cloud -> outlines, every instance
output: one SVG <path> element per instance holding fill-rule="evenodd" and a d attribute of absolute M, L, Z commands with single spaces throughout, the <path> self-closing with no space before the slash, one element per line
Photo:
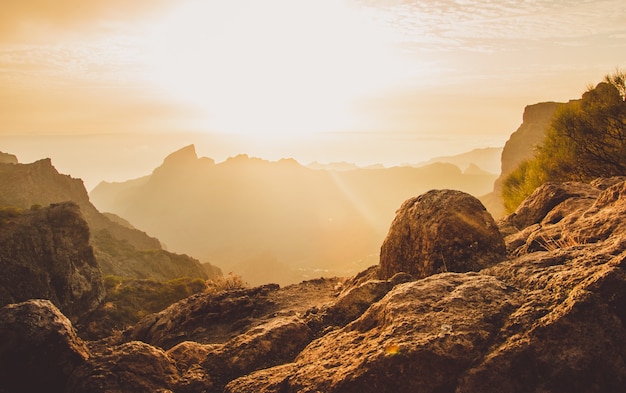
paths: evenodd
<path fill-rule="evenodd" d="M 143 13 L 159 9 L 169 4 L 175 4 L 175 0 L 62 0 L 58 1 L 52 0 L 3 0 L 0 15 L 0 42 L 17 41 L 26 41 L 39 39 L 51 30 L 60 31 L 79 29 L 86 31 L 90 31 L 97 27 L 99 22 L 109 21 L 110 22 L 127 20 L 137 17 Z"/>
<path fill-rule="evenodd" d="M 484 51 L 506 49 L 514 40 L 519 46 L 520 40 L 529 44 L 539 41 L 553 41 L 567 39 L 577 39 L 589 44 L 589 37 L 596 35 L 610 35 L 623 34 L 626 30 L 626 3 L 621 0 L 575 1 L 561 1 L 535 0 L 523 1 L 503 0 L 486 2 L 481 0 L 445 0 L 436 2 L 401 0 L 360 0 L 361 3 L 379 10 L 385 23 L 397 30 L 404 41 L 421 44 L 425 50 L 455 50 Z"/>

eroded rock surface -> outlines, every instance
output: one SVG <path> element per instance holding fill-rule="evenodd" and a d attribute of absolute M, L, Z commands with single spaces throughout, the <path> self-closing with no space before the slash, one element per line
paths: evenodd
<path fill-rule="evenodd" d="M 21 303 L 8 305 L 0 310 L 0 392 L 14 393 L 21 392 L 64 392 L 67 382 L 73 370 L 84 364 L 89 356 L 89 351 L 83 342 L 76 334 L 69 320 L 49 300 L 31 300 Z"/>
<path fill-rule="evenodd" d="M 468 194 L 453 190 L 432 190 L 417 197 L 405 201 L 398 211 L 387 236 L 381 247 L 379 276 L 385 280 L 400 272 L 406 272 L 417 278 L 422 278 L 441 272 L 458 272 L 477 271 L 502 260 L 505 255 L 505 247 L 503 239 L 493 219 L 478 199 Z"/>
<path fill-rule="evenodd" d="M 28 210 L 0 217 L 0 267 L 2 271 L 0 278 L 0 306 L 24 301 L 34 298 L 50 299 L 66 315 L 75 322 L 84 314 L 96 308 L 104 296 L 104 287 L 100 270 L 89 242 L 89 230 L 76 204 L 68 202 L 34 210 Z"/>
<path fill-rule="evenodd" d="M 142 391 L 260 393 L 328 392 L 357 393 L 379 392 L 486 393 L 540 392 L 545 393 L 586 392 L 623 393 L 626 377 L 626 182 L 615 178 L 586 185 L 571 183 L 562 187 L 566 192 L 552 192 L 554 184 L 538 190 L 526 203 L 527 208 L 499 222 L 506 231 L 509 256 L 477 272 L 445 272 L 418 279 L 407 273 L 397 273 L 388 279 L 378 279 L 381 266 L 371 268 L 349 280 L 319 279 L 283 288 L 269 286 L 194 296 L 178 303 L 162 313 L 147 317 L 135 330 L 119 337 L 120 341 L 141 339 L 148 342 L 89 343 L 90 352 L 76 339 L 62 339 L 58 354 L 72 353 L 72 345 L 79 345 L 79 356 L 65 368 L 53 369 L 65 391 L 122 392 Z M 31 323 L 29 317 L 15 318 L 9 329 L 20 331 Z"/>

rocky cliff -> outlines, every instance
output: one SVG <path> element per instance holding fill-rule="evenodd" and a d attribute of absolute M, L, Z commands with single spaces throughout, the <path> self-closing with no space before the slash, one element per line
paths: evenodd
<path fill-rule="evenodd" d="M 79 317 L 96 308 L 104 296 L 104 290 L 101 273 L 89 242 L 89 230 L 76 204 L 69 202 L 51 205 L 47 208 L 28 210 L 22 212 L 16 209 L 0 209 L 0 292 L 0 305 L 20 302 L 34 298 L 48 299 L 73 321 L 77 321 Z"/>
<path fill-rule="evenodd" d="M 418 392 L 622 392 L 626 375 L 626 183 L 622 178 L 602 179 L 590 184 L 545 184 L 526 200 L 515 213 L 496 222 L 502 235 L 489 238 L 497 252 L 484 264 L 466 264 L 472 253 L 459 254 L 463 241 L 493 227 L 491 220 L 470 220 L 470 234 L 433 232 L 443 243 L 428 269 L 418 268 L 415 276 L 404 271 L 412 267 L 399 264 L 381 276 L 382 265 L 373 267 L 349 279 L 318 279 L 282 288 L 276 285 L 192 296 L 159 313 L 146 316 L 135 328 L 108 342 L 87 343 L 87 353 L 82 355 L 86 344 L 58 325 L 44 325 L 36 332 L 15 337 L 10 347 L 0 345 L 0 359 L 6 359 L 12 348 L 23 348 L 20 370 L 33 370 L 25 359 L 37 355 L 31 341 L 41 340 L 41 331 L 61 332 L 50 336 L 54 343 L 61 343 L 58 362 L 69 366 L 55 373 L 61 392 L 123 392 L 167 390 L 175 392 Z M 446 189 L 422 198 L 419 216 L 399 211 L 403 221 L 428 217 L 433 223 L 444 222 L 455 208 L 439 204 L 451 198 Z M 390 229 L 398 260 L 403 258 L 402 250 L 430 244 Z M 30 302 L 0 311 L 11 316 L 15 307 L 27 308 L 31 314 L 50 314 L 49 305 Z M 451 261 L 461 254 L 463 272 L 436 272 L 442 258 Z M 25 332 L 33 317 L 11 318 L 0 329 Z M 467 196 L 459 220 L 471 211 L 479 218 L 485 208 Z M 18 385 L 15 372 L 0 379 L 0 389 Z M 483 260 L 478 247 L 476 261 Z M 501 250 L 503 236 L 507 252 Z"/>
<path fill-rule="evenodd" d="M 45 159 L 29 164 L 0 164 L 0 206 L 7 206 L 25 209 L 68 201 L 76 203 L 89 227 L 91 235 L 90 241 L 93 246 L 96 257 L 104 275 L 114 275 L 139 278 L 169 279 L 182 276 L 206 278 L 206 271 L 199 261 L 183 255 L 172 254 L 162 249 L 159 241 L 143 232 L 101 214 L 92 204 L 81 180 L 65 175 L 59 174 L 52 164 L 50 159 Z"/>
<path fill-rule="evenodd" d="M 504 207 L 501 197 L 503 181 L 512 171 L 518 167 L 520 163 L 533 157 L 535 152 L 535 148 L 543 141 L 545 134 L 551 123 L 553 117 L 557 110 L 566 104 L 554 102 L 544 102 L 526 106 L 523 113 L 522 123 L 515 132 L 511 134 L 502 151 L 500 176 L 495 180 L 493 192 L 481 198 L 491 213 L 496 217 L 500 217 L 505 214 Z"/>

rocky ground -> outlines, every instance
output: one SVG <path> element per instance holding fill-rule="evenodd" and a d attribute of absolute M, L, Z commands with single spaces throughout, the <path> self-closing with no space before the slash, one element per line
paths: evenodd
<path fill-rule="evenodd" d="M 42 391 L 69 392 L 360 392 L 624 392 L 626 374 L 626 182 L 620 178 L 598 180 L 590 185 L 581 183 L 547 184 L 536 191 L 515 213 L 495 223 L 471 195 L 443 190 L 402 205 L 382 247 L 381 263 L 349 279 L 319 279 L 283 288 L 273 285 L 192 296 L 159 313 L 149 315 L 125 333 L 102 342 L 85 342 L 77 335 L 68 319 L 49 301 L 33 300 L 7 306 L 0 310 L 0 392 Z"/>

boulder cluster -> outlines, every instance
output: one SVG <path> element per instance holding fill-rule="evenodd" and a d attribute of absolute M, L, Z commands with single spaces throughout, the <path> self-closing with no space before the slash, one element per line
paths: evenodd
<path fill-rule="evenodd" d="M 621 177 L 586 183 L 546 184 L 529 197 L 514 214 L 495 222 L 476 198 L 451 190 L 432 191 L 403 203 L 381 248 L 381 263 L 349 279 L 318 279 L 282 288 L 275 285 L 192 296 L 157 314 L 148 315 L 134 328 L 102 342 L 83 342 L 69 322 L 49 301 L 31 300 L 0 309 L 0 391 L 117 392 L 338 392 L 451 392 L 623 392 L 626 377 L 626 182 Z M 42 375 L 42 386 L 34 386 L 34 375 Z"/>

